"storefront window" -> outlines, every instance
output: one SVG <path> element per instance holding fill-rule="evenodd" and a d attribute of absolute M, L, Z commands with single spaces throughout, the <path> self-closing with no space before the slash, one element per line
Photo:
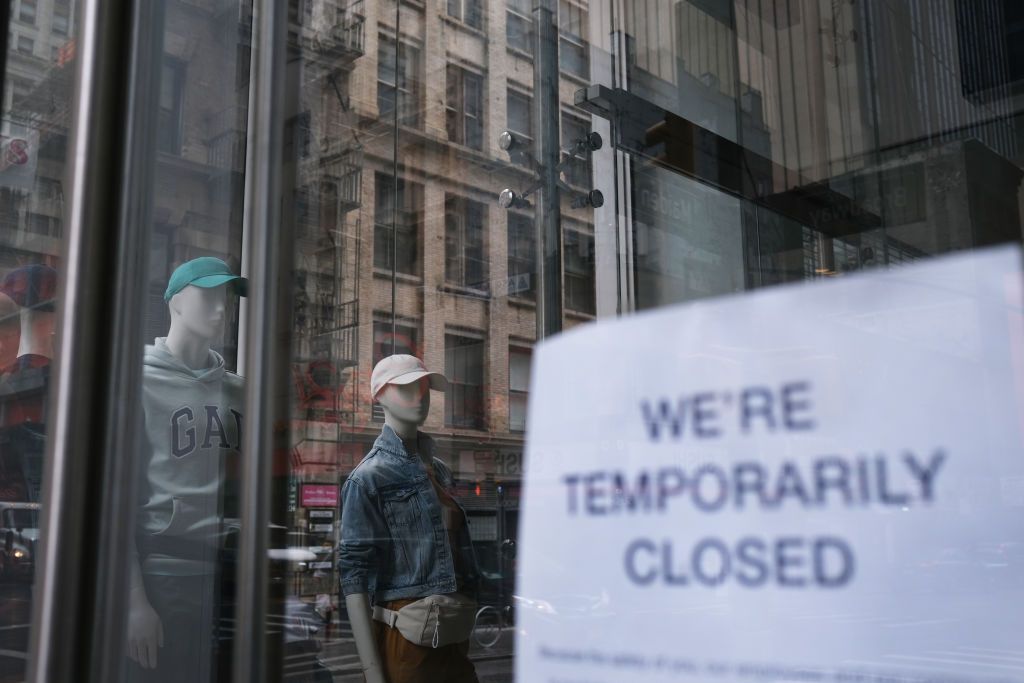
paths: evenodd
<path fill-rule="evenodd" d="M 365 668 L 392 679 L 409 659 L 428 672 L 451 664 L 467 680 L 510 681 L 518 649 L 517 610 L 535 597 L 516 593 L 520 491 L 533 464 L 523 459 L 538 380 L 532 373 L 543 339 L 611 318 L 794 283 L 840 278 L 1021 240 L 1023 11 L 1010 1 L 635 0 L 299 0 L 280 8 L 286 45 L 272 155 L 283 186 L 271 230 L 281 270 L 273 284 L 278 327 L 247 338 L 252 307 L 242 278 L 260 281 L 249 258 L 259 197 L 245 196 L 253 171 L 248 127 L 267 83 L 253 83 L 262 40 L 251 28 L 263 2 L 167 0 L 156 14 L 162 40 L 149 103 L 152 177 L 137 229 L 147 236 L 139 475 L 125 662 L 125 680 L 229 680 L 238 605 L 237 571 L 257 559 L 239 556 L 246 391 L 245 363 L 262 338 L 281 343 L 268 371 L 278 378 L 270 474 L 266 644 L 279 665 L 270 680 L 358 680 Z M 27 644 L 46 434 L 52 335 L 68 224 L 66 169 L 78 27 L 75 0 L 12 1 L 0 128 L 0 677 L 20 680 Z M 458 593 L 467 619 L 443 656 L 384 623 L 409 600 Z M 580 595 L 550 609 L 606 617 L 604 595 Z M 390 478 L 373 464 L 381 452 L 406 468 Z M 626 446 L 615 443 L 608 458 L 627 457 Z"/>

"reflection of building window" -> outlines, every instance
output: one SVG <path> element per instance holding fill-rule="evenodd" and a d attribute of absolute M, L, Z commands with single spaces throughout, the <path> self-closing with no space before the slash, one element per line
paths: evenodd
<path fill-rule="evenodd" d="M 529 349 L 509 348 L 509 430 L 515 432 L 524 432 L 526 428 L 526 419 L 530 373 L 531 353 Z"/>
<path fill-rule="evenodd" d="M 531 97 L 509 89 L 507 96 L 507 129 L 517 134 L 528 141 L 532 141 L 532 123 L 530 114 L 531 102 Z"/>
<path fill-rule="evenodd" d="M 37 193 L 40 199 L 54 200 L 62 198 L 62 186 L 61 181 L 41 176 L 37 176 L 36 181 Z"/>
<path fill-rule="evenodd" d="M 11 77 L 12 104 L 19 104 L 31 93 L 31 86 L 30 82 L 23 79 Z"/>
<path fill-rule="evenodd" d="M 566 225 L 564 229 L 563 247 L 564 277 L 564 304 L 567 309 L 583 313 L 594 314 L 596 309 L 595 292 L 594 241 L 593 235 Z"/>
<path fill-rule="evenodd" d="M 528 53 L 533 53 L 533 25 L 531 14 L 530 0 L 507 0 L 506 33 L 508 47 Z"/>
<path fill-rule="evenodd" d="M 483 82 L 480 76 L 453 65 L 447 66 L 446 115 L 446 126 L 449 140 L 476 149 L 482 149 L 483 135 L 482 111 L 483 107 Z"/>
<path fill-rule="evenodd" d="M 406 354 L 421 357 L 418 341 L 418 331 L 417 327 L 401 322 L 396 323 L 393 331 L 390 319 L 374 320 L 373 326 L 374 332 L 373 361 L 374 365 L 385 357 L 395 354 Z M 394 350 L 391 349 L 394 340 Z"/>
<path fill-rule="evenodd" d="M 452 334 L 445 334 L 445 374 L 449 383 L 445 401 L 445 426 L 485 429 L 485 415 L 483 398 L 484 356 L 484 343 L 482 339 Z"/>
<path fill-rule="evenodd" d="M 37 4 L 36 0 L 20 0 L 19 20 L 25 23 L 34 25 L 36 20 L 37 12 Z"/>
<path fill-rule="evenodd" d="M 559 0 L 560 68 L 566 72 L 582 78 L 589 78 L 589 58 L 587 40 L 587 11 L 581 7 L 566 0 Z"/>
<path fill-rule="evenodd" d="M 395 72 L 395 56 L 396 42 L 392 39 L 381 34 L 378 56 L 378 91 L 377 100 L 379 113 L 382 118 L 393 114 L 397 91 L 399 119 L 402 124 L 419 127 L 419 110 L 418 95 L 420 53 L 419 49 L 403 43 L 399 52 L 398 73 Z"/>
<path fill-rule="evenodd" d="M 397 237 L 397 251 L 394 246 L 392 226 L 393 212 L 396 205 L 394 181 L 393 177 L 382 173 L 375 173 L 375 196 L 374 267 L 390 270 L 395 262 L 397 272 L 413 275 L 418 275 L 418 237 L 423 215 L 423 188 L 420 184 L 398 179 L 398 190 L 397 214 L 394 218 Z"/>
<path fill-rule="evenodd" d="M 37 213 L 29 212 L 26 215 L 26 230 L 31 233 L 53 237 L 62 237 L 62 223 L 61 219 Z"/>
<path fill-rule="evenodd" d="M 536 262 L 534 231 L 534 220 L 530 217 L 521 214 L 508 212 L 508 259 L 509 295 L 533 299 L 535 295 L 534 288 Z"/>
<path fill-rule="evenodd" d="M 564 172 L 567 182 L 571 185 L 589 190 L 591 185 L 590 164 L 588 159 L 575 156 L 562 152 L 562 160 L 570 159 L 569 163 Z M 563 142 L 563 147 L 573 146 L 575 140 L 585 137 L 589 131 L 588 123 L 580 119 L 563 113 L 561 119 L 561 138 Z"/>
<path fill-rule="evenodd" d="M 319 217 L 320 229 L 327 234 L 331 234 L 338 229 L 338 188 L 336 183 L 324 180 L 320 184 L 320 207 Z"/>
<path fill-rule="evenodd" d="M 311 201 L 311 193 L 308 186 L 303 186 L 294 190 L 294 211 L 293 215 L 296 228 L 296 233 L 298 237 L 303 238 L 310 236 L 313 232 L 314 224 L 312 220 Z"/>
<path fill-rule="evenodd" d="M 32 54 L 34 51 L 34 41 L 27 36 L 19 35 L 17 42 L 17 51 L 26 54 Z"/>
<path fill-rule="evenodd" d="M 161 77 L 157 133 L 157 151 L 173 154 L 179 154 L 181 150 L 181 137 L 184 85 L 184 73 L 185 67 L 183 63 L 166 57 L 163 64 Z"/>
<path fill-rule="evenodd" d="M 486 259 L 484 234 L 486 209 L 483 204 L 457 196 L 447 195 L 445 201 L 445 278 L 448 283 L 460 286 L 484 290 L 488 289 L 488 264 Z"/>
<path fill-rule="evenodd" d="M 532 149 L 533 135 L 531 113 L 531 97 L 512 90 L 507 90 L 507 116 L 506 129 L 514 133 L 523 140 L 526 149 Z M 513 153 L 509 155 L 512 162 L 521 165 L 528 165 L 526 157 L 520 154 Z"/>
<path fill-rule="evenodd" d="M 70 30 L 70 9 L 68 5 L 62 5 L 59 3 L 54 6 L 54 10 L 51 25 L 51 29 L 52 33 L 60 35 L 68 35 Z"/>
<path fill-rule="evenodd" d="M 310 154 L 312 138 L 311 121 L 311 115 L 309 111 L 304 111 L 297 116 L 295 122 L 295 128 L 296 142 L 299 155 L 303 158 L 308 158 Z"/>
<path fill-rule="evenodd" d="M 251 64 L 251 46 L 246 45 L 239 43 L 236 48 L 235 75 L 235 87 L 239 89 L 249 84 L 249 72 Z"/>
<path fill-rule="evenodd" d="M 469 26 L 474 28 L 481 29 L 483 23 L 482 0 L 447 0 L 447 12 L 449 16 L 459 19 Z"/>
<path fill-rule="evenodd" d="M 313 0 L 289 0 L 288 7 L 288 19 L 289 23 L 300 25 L 310 25 L 312 17 Z"/>

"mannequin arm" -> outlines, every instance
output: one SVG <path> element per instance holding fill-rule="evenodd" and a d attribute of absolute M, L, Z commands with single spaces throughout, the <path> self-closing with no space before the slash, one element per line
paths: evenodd
<path fill-rule="evenodd" d="M 163 647 L 163 630 L 161 620 L 149 602 L 145 589 L 137 554 L 134 537 L 130 540 L 129 553 L 130 572 L 129 595 L 128 656 L 145 668 L 156 668 L 158 647 Z"/>
<path fill-rule="evenodd" d="M 379 654 L 376 647 L 373 631 L 371 607 L 367 593 L 353 593 L 345 597 L 346 605 L 358 654 L 366 679 L 366 683 L 387 683 L 384 674 Z"/>

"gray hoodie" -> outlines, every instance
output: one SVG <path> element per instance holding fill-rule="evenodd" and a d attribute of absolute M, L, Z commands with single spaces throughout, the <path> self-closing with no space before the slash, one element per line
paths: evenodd
<path fill-rule="evenodd" d="M 211 573 L 215 567 L 223 531 L 224 469 L 230 459 L 237 459 L 240 447 L 244 390 L 243 379 L 225 370 L 223 357 L 211 350 L 208 367 L 194 371 L 170 353 L 163 338 L 156 338 L 155 344 L 145 348 L 143 390 L 146 442 L 143 453 L 138 545 L 144 572 L 153 574 L 192 575 Z"/>

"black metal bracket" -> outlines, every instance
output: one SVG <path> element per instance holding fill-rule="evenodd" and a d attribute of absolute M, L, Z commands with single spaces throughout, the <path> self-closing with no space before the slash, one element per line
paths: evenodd
<path fill-rule="evenodd" d="M 572 208 L 601 207 L 604 202 L 603 193 L 596 189 L 586 192 L 582 192 L 570 186 L 561 179 L 561 173 L 569 167 L 573 160 L 583 159 L 589 162 L 593 152 L 601 149 L 604 141 L 598 132 L 590 132 L 583 137 L 573 140 L 571 145 L 561 150 L 567 156 L 554 167 L 559 176 L 557 183 L 559 188 L 570 196 Z M 543 178 L 544 168 L 529 149 L 529 143 L 511 131 L 506 130 L 499 135 L 499 147 L 509 154 L 511 160 L 515 163 L 523 163 Z M 519 193 L 508 187 L 501 191 L 498 198 L 499 206 L 506 209 L 531 207 L 528 197 L 541 187 L 541 182 L 537 179 Z"/>

